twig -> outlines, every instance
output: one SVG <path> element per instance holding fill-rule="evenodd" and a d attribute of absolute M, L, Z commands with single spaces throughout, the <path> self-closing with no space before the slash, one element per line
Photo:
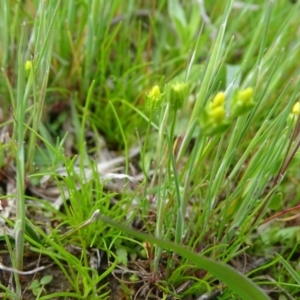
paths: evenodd
<path fill-rule="evenodd" d="M 51 266 L 53 265 L 46 266 L 42 266 L 29 271 L 21 271 L 14 268 L 7 267 L 0 263 L 0 269 L 6 271 L 19 274 L 20 275 L 31 275 L 43 270 L 50 267 Z"/>

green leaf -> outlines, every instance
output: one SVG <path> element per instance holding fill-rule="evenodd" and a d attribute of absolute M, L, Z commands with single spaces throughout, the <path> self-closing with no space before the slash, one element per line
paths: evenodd
<path fill-rule="evenodd" d="M 275 255 L 280 258 L 280 260 L 283 265 L 294 279 L 300 286 L 300 277 L 299 275 L 293 268 L 283 257 L 278 254 Z"/>
<path fill-rule="evenodd" d="M 36 296 L 38 296 L 40 294 L 41 288 L 41 287 L 37 288 L 36 288 L 32 290 L 33 294 Z"/>
<path fill-rule="evenodd" d="M 244 300 L 270 300 L 266 293 L 265 293 L 253 282 L 244 275 L 239 273 L 229 266 L 223 263 L 215 261 L 209 258 L 206 258 L 190 251 L 177 244 L 162 240 L 160 240 L 150 235 L 139 232 L 124 225 L 122 225 L 106 217 L 102 216 L 99 219 L 106 224 L 119 229 L 133 236 L 142 240 L 150 242 L 166 249 L 170 249 L 194 263 L 198 267 L 206 270 L 225 283 L 230 289 Z"/>
<path fill-rule="evenodd" d="M 47 275 L 43 277 L 42 277 L 40 281 L 40 283 L 41 285 L 45 285 L 50 283 L 52 281 L 53 277 L 52 275 Z"/>
<path fill-rule="evenodd" d="M 29 287 L 29 289 L 33 289 L 31 290 L 35 289 L 40 288 L 40 282 L 39 281 L 35 279 L 36 280 L 33 280 Z"/>

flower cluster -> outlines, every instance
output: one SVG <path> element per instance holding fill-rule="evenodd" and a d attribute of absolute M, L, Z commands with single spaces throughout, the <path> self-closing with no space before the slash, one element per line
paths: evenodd
<path fill-rule="evenodd" d="M 237 90 L 229 100 L 227 101 L 225 93 L 221 91 L 216 94 L 204 107 L 199 117 L 199 122 L 202 134 L 209 135 L 221 134 L 227 130 L 234 119 L 250 111 L 256 104 L 253 99 L 253 88 L 249 87 L 242 90 Z M 171 110 L 176 111 L 182 107 L 189 94 L 189 84 L 182 82 L 174 82 L 167 85 L 165 90 L 166 92 L 166 101 L 169 103 Z M 146 103 L 145 103 L 147 110 L 152 113 L 160 107 L 163 101 L 164 95 L 156 84 L 147 95 L 146 93 Z M 297 109 L 300 110 L 300 104 L 298 103 Z"/>
<path fill-rule="evenodd" d="M 207 135 L 211 135 L 221 133 L 225 131 L 228 128 L 229 124 L 227 120 L 225 118 L 226 114 L 225 107 L 225 93 L 223 92 L 218 92 L 215 97 L 214 97 L 211 102 L 210 100 L 203 110 L 199 119 L 199 121 L 201 128 L 202 132 Z"/>
<path fill-rule="evenodd" d="M 169 103 L 171 110 L 176 111 L 182 108 L 184 102 L 187 98 L 189 95 L 189 84 L 182 82 L 176 82 L 174 83 L 170 83 L 166 86 L 165 90 L 166 96 L 166 101 Z M 158 85 L 155 85 L 147 95 L 146 93 L 146 100 L 145 105 L 147 110 L 153 113 L 155 111 L 161 106 L 164 94 L 160 90 Z"/>
<path fill-rule="evenodd" d="M 254 107 L 256 103 L 253 100 L 253 88 L 249 87 L 245 89 L 240 91 L 237 91 L 234 95 L 231 102 L 231 116 L 233 117 L 237 117 L 244 114 L 248 112 Z"/>
<path fill-rule="evenodd" d="M 226 100 L 226 96 L 224 92 L 218 92 L 214 97 L 204 108 L 200 116 L 199 121 L 201 129 L 203 134 L 210 135 L 220 134 L 227 130 L 231 123 L 233 119 L 246 113 L 250 111 L 254 107 L 255 103 L 253 100 L 253 88 L 247 88 L 247 89 L 236 91 L 231 100 L 230 106 L 230 110 L 228 112 L 228 118 L 226 118 L 226 110 L 225 106 Z"/>

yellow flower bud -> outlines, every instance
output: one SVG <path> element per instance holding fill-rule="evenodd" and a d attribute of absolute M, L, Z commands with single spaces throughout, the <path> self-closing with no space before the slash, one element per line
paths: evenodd
<path fill-rule="evenodd" d="M 28 78 L 30 74 L 32 67 L 32 61 L 27 60 L 24 66 L 25 70 L 25 77 Z"/>
<path fill-rule="evenodd" d="M 239 92 L 238 97 L 241 102 L 245 104 L 249 103 L 252 99 L 253 93 L 253 88 L 251 87 L 249 87 Z"/>
<path fill-rule="evenodd" d="M 293 105 L 291 113 L 289 113 L 287 120 L 287 122 L 290 126 L 291 125 L 295 126 L 297 119 L 300 113 L 300 102 L 297 102 Z"/>
<path fill-rule="evenodd" d="M 199 121 L 202 132 L 205 135 L 219 135 L 225 132 L 230 126 L 230 122 L 226 118 L 225 99 L 226 97 L 224 92 L 218 92 L 211 101 L 208 102 L 205 107 L 200 116 Z"/>
<path fill-rule="evenodd" d="M 219 124 L 220 123 L 224 121 L 225 115 L 225 111 L 224 107 L 220 106 L 213 108 L 209 113 L 209 115 L 212 121 Z"/>
<path fill-rule="evenodd" d="M 161 93 L 158 85 L 155 85 L 152 89 L 148 95 L 149 97 L 154 98 L 159 98 L 161 97 Z"/>
<path fill-rule="evenodd" d="M 224 92 L 218 92 L 214 98 L 213 97 L 212 104 L 212 108 L 218 107 L 219 106 L 223 106 L 225 101 L 225 96 Z"/>
<path fill-rule="evenodd" d="M 26 61 L 25 66 L 25 70 L 26 72 L 30 72 L 30 71 L 32 67 L 32 61 Z"/>
<path fill-rule="evenodd" d="M 156 84 L 146 96 L 146 107 L 149 111 L 153 112 L 158 109 L 162 101 L 162 98 L 163 94 L 161 93 L 159 88 Z"/>
<path fill-rule="evenodd" d="M 249 87 L 243 90 L 239 91 L 237 91 L 233 96 L 230 106 L 230 112 L 231 118 L 235 118 L 247 113 L 254 107 L 256 103 L 253 100 L 253 94 L 254 92 L 252 87 Z"/>
<path fill-rule="evenodd" d="M 297 117 L 299 115 L 300 109 L 300 103 L 298 102 L 296 102 L 293 107 L 292 110 L 292 114 L 296 115 Z"/>

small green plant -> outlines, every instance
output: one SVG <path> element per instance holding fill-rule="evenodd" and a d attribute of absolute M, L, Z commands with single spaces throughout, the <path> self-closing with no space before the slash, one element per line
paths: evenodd
<path fill-rule="evenodd" d="M 36 279 L 32 281 L 28 288 L 32 291 L 33 295 L 36 296 L 36 299 L 39 299 L 42 295 L 47 293 L 47 291 L 45 287 L 47 285 L 53 280 L 53 276 L 51 275 L 45 275 L 39 280 Z"/>

